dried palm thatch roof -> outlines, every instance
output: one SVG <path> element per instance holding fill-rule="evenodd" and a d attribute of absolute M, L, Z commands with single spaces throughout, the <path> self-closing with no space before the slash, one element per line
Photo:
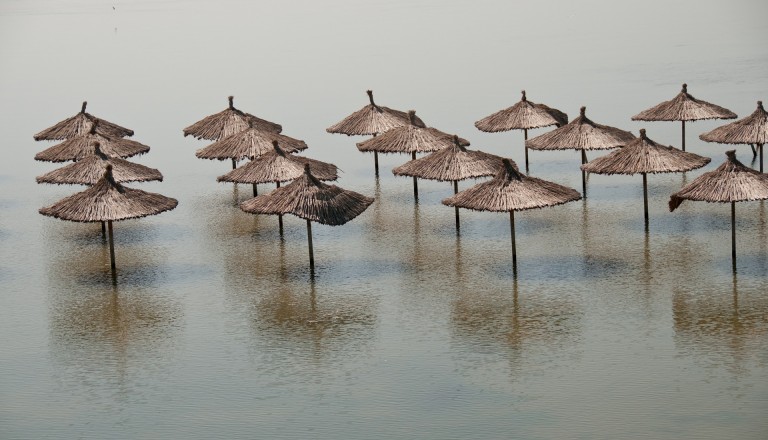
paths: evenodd
<path fill-rule="evenodd" d="M 193 124 L 185 128 L 183 131 L 185 137 L 191 135 L 197 139 L 218 140 L 252 127 L 267 131 L 278 133 L 282 132 L 282 126 L 276 123 L 265 120 L 244 112 L 234 107 L 233 102 L 234 96 L 228 96 L 229 107 L 221 112 L 208 116 Z"/>
<path fill-rule="evenodd" d="M 685 200 L 728 203 L 732 202 L 761 200 L 768 199 L 768 174 L 764 174 L 745 166 L 736 159 L 735 150 L 726 151 L 727 160 L 714 170 L 703 174 L 671 196 L 669 203 L 670 211 L 674 211 Z"/>
<path fill-rule="evenodd" d="M 688 171 L 702 167 L 710 162 L 710 158 L 697 155 L 693 153 L 682 151 L 671 146 L 663 146 L 653 141 L 646 136 L 645 129 L 640 129 L 640 137 L 630 142 L 625 146 L 606 155 L 595 159 L 581 166 L 582 170 L 590 173 L 605 174 L 624 174 L 682 172 Z"/>
<path fill-rule="evenodd" d="M 108 156 L 102 152 L 98 142 L 94 142 L 92 154 L 71 164 L 37 177 L 37 183 L 67 184 L 78 184 L 93 185 L 104 176 L 106 166 L 111 164 L 113 179 L 117 182 L 164 180 L 162 174 L 156 169 L 151 168 L 122 159 Z"/>
<path fill-rule="evenodd" d="M 177 206 L 177 200 L 158 194 L 127 188 L 116 182 L 112 174 L 112 166 L 108 165 L 102 178 L 92 187 L 61 200 L 52 205 L 38 210 L 41 214 L 75 222 L 86 222 L 115 221 L 143 217 L 156 214 L 173 209 Z"/>
<path fill-rule="evenodd" d="M 511 107 L 501 110 L 475 122 L 475 125 L 479 130 L 487 132 L 499 132 L 517 129 L 530 129 L 554 125 L 561 126 L 568 122 L 567 114 L 559 110 L 547 106 L 543 104 L 538 104 L 527 100 L 526 93 L 523 89 L 521 100 Z"/>
<path fill-rule="evenodd" d="M 150 147 L 130 139 L 110 137 L 98 133 L 98 128 L 102 124 L 99 122 L 92 125 L 89 133 L 68 139 L 41 152 L 36 155 L 35 159 L 41 161 L 57 162 L 76 161 L 93 154 L 93 143 L 98 142 L 100 146 L 100 150 L 105 154 L 112 157 L 126 158 L 146 153 L 150 150 Z"/>
<path fill-rule="evenodd" d="M 617 128 L 598 124 L 587 118 L 585 114 L 586 108 L 581 106 L 580 116 L 565 125 L 526 141 L 526 147 L 538 150 L 561 150 L 565 149 L 588 150 L 599 150 L 616 148 L 622 146 L 636 138 L 631 133 Z"/>
<path fill-rule="evenodd" d="M 453 145 L 432 153 L 428 155 L 408 162 L 392 170 L 395 175 L 408 176 L 441 181 L 455 181 L 486 176 L 496 175 L 502 167 L 502 157 L 479 151 L 467 150 L 461 143 L 458 137 L 454 136 Z"/>
<path fill-rule="evenodd" d="M 750 115 L 744 118 L 714 129 L 699 136 L 703 141 L 731 144 L 763 144 L 768 143 L 768 114 L 763 107 L 762 101 L 758 101 L 756 110 Z"/>
<path fill-rule="evenodd" d="M 306 149 L 307 145 L 304 141 L 270 131 L 266 131 L 255 127 L 248 127 L 244 130 L 230 135 L 201 149 L 197 150 L 195 154 L 198 158 L 222 160 L 232 159 L 239 160 L 246 158 L 253 159 L 267 152 L 274 151 L 273 142 L 278 142 L 284 151 L 290 153 Z"/>
<path fill-rule="evenodd" d="M 687 93 L 687 84 L 683 84 L 681 92 L 671 100 L 663 102 L 653 107 L 643 111 L 632 117 L 631 120 L 654 121 L 687 121 L 707 119 L 732 119 L 738 116 L 731 111 L 720 106 L 704 101 L 695 98 Z"/>
<path fill-rule="evenodd" d="M 304 173 L 305 165 L 310 165 L 314 176 L 320 180 L 334 180 L 338 178 L 336 165 L 308 158 L 291 155 L 282 150 L 275 140 L 273 146 L 273 151 L 265 153 L 246 164 L 235 169 L 228 173 L 217 178 L 221 182 L 228 182 L 257 184 L 275 182 L 285 182 L 301 177 Z"/>
<path fill-rule="evenodd" d="M 245 201 L 240 206 L 243 211 L 255 214 L 292 214 L 301 218 L 327 225 L 341 225 L 351 220 L 360 214 L 375 200 L 353 191 L 343 189 L 337 186 L 325 184 L 312 175 L 309 164 L 305 164 L 304 174 L 292 182 L 265 195 L 261 195 Z"/>
<path fill-rule="evenodd" d="M 581 199 L 579 192 L 573 189 L 555 183 L 521 174 L 515 167 L 509 159 L 502 159 L 502 169 L 492 180 L 480 183 L 442 201 L 446 205 L 481 211 L 506 212 L 540 208 L 558 205 Z"/>
<path fill-rule="evenodd" d="M 419 153 L 436 151 L 453 145 L 453 139 L 448 135 L 435 129 L 431 130 L 421 124 L 415 114 L 415 111 L 411 110 L 408 113 L 408 124 L 393 128 L 386 132 L 378 136 L 356 144 L 359 150 L 363 152 L 394 153 Z"/>
<path fill-rule="evenodd" d="M 336 133 L 350 135 L 376 135 L 381 134 L 393 128 L 409 124 L 409 120 L 407 114 L 401 111 L 378 105 L 374 102 L 372 90 L 368 90 L 367 93 L 369 98 L 370 104 L 355 112 L 345 118 L 336 124 L 326 129 L 327 133 Z M 424 122 L 417 118 L 418 126 L 425 127 Z"/>
<path fill-rule="evenodd" d="M 74 116 L 66 119 L 34 135 L 35 141 L 46 140 L 63 140 L 89 133 L 94 122 L 98 122 L 97 133 L 111 137 L 120 138 L 127 136 L 131 136 L 135 133 L 129 129 L 113 123 L 96 117 L 86 112 L 87 101 L 84 101 L 80 112 Z"/>

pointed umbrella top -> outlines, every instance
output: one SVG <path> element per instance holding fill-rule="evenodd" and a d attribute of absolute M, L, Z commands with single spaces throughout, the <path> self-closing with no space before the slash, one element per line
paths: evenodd
<path fill-rule="evenodd" d="M 258 184 L 273 182 L 284 182 L 296 179 L 304 174 L 305 165 L 310 165 L 316 178 L 323 180 L 334 180 L 338 178 L 336 165 L 308 158 L 291 155 L 282 150 L 275 139 L 273 143 L 273 151 L 265 153 L 246 164 L 235 169 L 228 173 L 217 178 L 221 182 L 228 182 Z"/>
<path fill-rule="evenodd" d="M 636 138 L 631 133 L 617 128 L 598 124 L 587 118 L 585 114 L 586 108 L 582 106 L 580 110 L 580 116 L 563 126 L 526 141 L 526 147 L 538 150 L 561 150 L 565 149 L 592 150 L 612 149 L 623 146 Z"/>
<path fill-rule="evenodd" d="M 731 144 L 763 144 L 768 143 L 768 114 L 763 107 L 762 101 L 758 101 L 756 110 L 750 115 L 744 118 L 722 126 L 703 134 L 699 136 L 703 141 Z"/>
<path fill-rule="evenodd" d="M 407 114 L 401 111 L 378 105 L 374 102 L 372 90 L 367 90 L 370 104 L 355 112 L 345 118 L 336 124 L 326 129 L 327 133 L 336 133 L 350 135 L 376 135 L 381 134 L 393 128 L 409 124 L 409 120 Z M 418 124 L 423 127 L 425 126 L 422 120 L 418 119 Z"/>
<path fill-rule="evenodd" d="M 304 141 L 270 131 L 263 130 L 252 124 L 239 132 L 228 136 L 199 150 L 195 153 L 198 158 L 224 160 L 231 159 L 240 160 L 246 158 L 255 158 L 265 153 L 274 151 L 273 142 L 279 142 L 283 151 L 290 153 L 306 149 L 307 145 Z"/>
<path fill-rule="evenodd" d="M 559 110 L 547 106 L 543 104 L 537 104 L 527 100 L 526 93 L 523 89 L 521 100 L 511 107 L 501 110 L 486 117 L 476 122 L 475 125 L 479 130 L 487 132 L 499 132 L 517 129 L 530 129 L 554 125 L 561 126 L 568 122 L 567 115 Z"/>
<path fill-rule="evenodd" d="M 111 137 L 120 138 L 133 135 L 134 131 L 105 120 L 96 117 L 86 112 L 87 101 L 83 101 L 80 112 L 74 116 L 66 119 L 34 135 L 35 141 L 46 140 L 63 140 L 86 134 L 90 132 L 94 122 L 99 122 L 97 133 Z"/>
<path fill-rule="evenodd" d="M 702 167 L 710 162 L 710 158 L 697 155 L 693 153 L 682 151 L 671 146 L 663 146 L 646 137 L 645 129 L 640 129 L 640 137 L 630 142 L 625 146 L 606 155 L 595 159 L 588 163 L 581 166 L 582 170 L 592 173 L 603 174 L 624 174 L 682 172 Z"/>
<path fill-rule="evenodd" d="M 687 84 L 683 84 L 681 92 L 670 101 L 665 101 L 651 108 L 641 112 L 631 118 L 632 120 L 655 121 L 687 121 L 707 119 L 733 119 L 738 116 L 729 110 L 717 105 L 704 101 L 695 98 L 687 92 Z"/>
<path fill-rule="evenodd" d="M 395 175 L 409 176 L 440 181 L 455 181 L 486 176 L 492 176 L 498 173 L 502 165 L 502 157 L 478 151 L 467 150 L 460 142 L 460 137 L 453 135 L 453 145 L 432 153 L 426 156 L 408 162 L 392 170 Z"/>
<path fill-rule="evenodd" d="M 727 160 L 714 170 L 703 174 L 671 196 L 669 203 L 670 211 L 674 211 L 684 200 L 715 202 L 731 202 L 761 200 L 768 199 L 768 175 L 764 174 L 745 166 L 736 159 L 735 150 L 726 151 Z"/>
<path fill-rule="evenodd" d="M 41 208 L 39 212 L 44 215 L 71 221 L 80 222 L 115 221 L 143 217 L 156 214 L 173 209 L 178 205 L 177 200 L 159 194 L 128 188 L 115 181 L 112 172 L 112 166 L 108 165 L 101 179 L 93 186 L 83 191 L 70 196 L 48 207 Z"/>
<path fill-rule="evenodd" d="M 105 154 L 112 157 L 116 157 L 125 158 L 146 153 L 150 150 L 150 147 L 135 141 L 129 139 L 112 137 L 105 135 L 99 133 L 102 121 L 94 121 L 88 133 L 70 138 L 39 153 L 35 156 L 35 160 L 55 162 L 77 161 L 93 154 L 93 143 L 98 142 L 100 146 L 100 150 Z"/>
<path fill-rule="evenodd" d="M 408 112 L 408 124 L 393 128 L 386 132 L 380 135 L 357 144 L 358 149 L 364 152 L 368 152 L 372 151 L 382 153 L 419 153 L 436 151 L 453 145 L 453 139 L 446 137 L 444 133 L 437 130 L 431 130 L 424 126 L 416 116 L 414 110 Z"/>
<path fill-rule="evenodd" d="M 502 168 L 492 180 L 478 184 L 442 201 L 446 205 L 482 211 L 489 211 L 502 212 L 532 209 L 558 205 L 581 199 L 579 192 L 573 189 L 551 182 L 521 174 L 509 159 L 502 159 Z"/>
<path fill-rule="evenodd" d="M 356 192 L 343 189 L 337 186 L 325 184 L 312 175 L 309 164 L 305 164 L 303 175 L 287 185 L 276 189 L 268 194 L 255 197 L 243 202 L 240 206 L 243 211 L 256 214 L 292 214 L 301 218 L 327 225 L 341 225 L 351 220 L 363 212 L 375 200 Z"/>
<path fill-rule="evenodd" d="M 206 117 L 184 129 L 183 132 L 185 137 L 191 135 L 198 139 L 214 140 L 218 140 L 242 131 L 252 126 L 262 130 L 278 133 L 282 131 L 281 125 L 257 117 L 251 114 L 242 111 L 234 107 L 233 101 L 234 97 L 230 95 L 228 98 L 229 104 L 228 108 L 220 112 Z"/>

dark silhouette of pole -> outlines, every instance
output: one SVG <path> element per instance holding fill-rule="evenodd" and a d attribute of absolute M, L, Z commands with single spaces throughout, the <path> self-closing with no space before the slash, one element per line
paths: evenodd
<path fill-rule="evenodd" d="M 583 170 L 581 171 L 582 177 L 583 197 L 585 198 L 587 197 L 586 184 L 586 172 Z M 582 149 L 581 152 L 581 157 L 582 165 L 587 163 L 587 160 L 586 151 Z"/>
<path fill-rule="evenodd" d="M 459 233 L 460 229 L 460 225 L 459 210 L 458 206 L 454 206 L 455 210 L 455 218 L 457 234 Z M 458 192 L 458 184 L 456 180 L 454 180 L 453 183 L 454 194 L 455 196 Z"/>
<path fill-rule="evenodd" d="M 685 120 L 682 121 L 682 151 L 686 151 L 685 146 L 686 148 L 685 139 Z"/>
<path fill-rule="evenodd" d="M 307 228 L 308 244 L 309 252 L 310 270 L 313 275 L 314 273 L 314 262 L 313 249 L 312 240 L 311 221 L 308 219 L 306 220 L 307 224 Z"/>
<path fill-rule="evenodd" d="M 112 222 L 110 219 L 108 222 L 108 232 L 110 251 L 111 269 L 113 272 L 116 270 L 115 255 L 114 251 L 113 232 L 113 227 Z"/>
<path fill-rule="evenodd" d="M 526 172 L 530 171 L 529 170 L 529 166 L 528 149 L 527 144 L 526 146 L 525 141 L 527 141 L 528 137 L 528 129 L 524 129 L 524 136 L 525 154 L 525 158 Z"/>
<path fill-rule="evenodd" d="M 414 198 L 417 203 L 418 201 L 418 192 L 417 177 L 415 176 L 413 176 L 414 194 Z M 416 151 L 412 152 L 412 160 L 415 160 L 416 158 Z"/>
<path fill-rule="evenodd" d="M 252 184 L 253 190 L 253 196 L 256 197 L 258 195 L 257 184 L 255 183 Z"/>
<path fill-rule="evenodd" d="M 283 235 L 283 218 L 282 214 L 278 214 L 279 228 L 279 233 L 282 238 Z M 278 180 L 276 183 L 276 188 L 280 188 L 280 183 Z M 311 242 L 311 237 L 310 240 Z"/>
<path fill-rule="evenodd" d="M 649 225 L 648 205 L 647 188 L 647 173 L 642 173 L 643 179 L 643 189 L 644 211 L 645 229 L 647 232 Z"/>
<path fill-rule="evenodd" d="M 515 229 L 514 210 L 510 210 L 510 218 L 511 238 L 512 252 L 513 266 L 513 270 L 516 275 L 517 269 L 516 263 L 517 259 L 516 252 Z"/>

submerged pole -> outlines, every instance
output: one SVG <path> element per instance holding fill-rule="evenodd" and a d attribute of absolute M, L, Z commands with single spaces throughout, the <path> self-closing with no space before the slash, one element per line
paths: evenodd
<path fill-rule="evenodd" d="M 512 250 L 513 266 L 513 270 L 516 274 L 517 271 L 516 262 L 517 259 L 516 254 L 515 227 L 514 210 L 510 210 L 510 217 L 511 239 Z"/>
<path fill-rule="evenodd" d="M 455 218 L 457 234 L 459 232 L 460 228 L 459 210 L 458 206 L 454 206 L 455 210 Z M 454 180 L 453 183 L 454 194 L 455 196 L 458 192 L 458 184 L 456 180 Z"/>
<path fill-rule="evenodd" d="M 524 129 L 524 140 L 525 154 L 525 158 L 526 172 L 530 171 L 529 170 L 529 166 L 528 149 L 527 145 L 525 142 L 528 138 L 528 129 Z"/>
<path fill-rule="evenodd" d="M 108 222 L 108 231 L 110 251 L 111 266 L 111 270 L 114 272 L 116 270 L 115 255 L 114 251 L 113 234 L 113 227 L 112 222 L 110 219 Z"/>
<path fill-rule="evenodd" d="M 311 221 L 308 219 L 306 220 L 307 224 L 307 231 L 308 241 L 309 255 L 310 269 L 313 274 L 314 274 L 314 266 L 313 247 L 312 240 Z"/>
<path fill-rule="evenodd" d="M 645 230 L 648 231 L 649 221 L 648 208 L 647 185 L 647 173 L 642 173 L 643 179 L 643 190 L 644 210 Z"/>
<path fill-rule="evenodd" d="M 414 198 L 417 203 L 418 201 L 418 192 L 417 177 L 415 176 L 413 176 L 414 194 Z M 412 152 L 412 160 L 415 160 L 416 158 L 416 151 Z"/>
<path fill-rule="evenodd" d="M 279 228 L 279 233 L 282 238 L 283 235 L 283 218 L 282 214 L 278 214 Z M 276 183 L 276 188 L 280 188 L 280 183 L 278 180 Z"/>
<path fill-rule="evenodd" d="M 685 148 L 685 120 L 682 121 L 682 151 L 686 151 Z"/>
<path fill-rule="evenodd" d="M 585 198 L 587 197 L 586 184 L 586 172 L 583 170 L 581 170 L 582 177 L 583 197 Z M 586 152 L 583 148 L 581 151 L 581 161 L 582 165 L 587 163 L 587 159 Z"/>

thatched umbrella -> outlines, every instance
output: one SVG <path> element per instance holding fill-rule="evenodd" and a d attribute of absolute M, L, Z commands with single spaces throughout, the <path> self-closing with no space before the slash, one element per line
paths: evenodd
<path fill-rule="evenodd" d="M 412 160 L 392 170 L 395 175 L 419 177 L 425 179 L 441 181 L 453 181 L 454 194 L 458 193 L 458 181 L 473 178 L 496 175 L 500 171 L 502 164 L 501 157 L 479 151 L 467 150 L 461 143 L 458 136 L 453 135 L 453 145 L 440 150 L 418 159 Z M 458 233 L 460 228 L 459 209 L 457 205 L 455 209 L 456 227 Z"/>
<path fill-rule="evenodd" d="M 127 188 L 115 181 L 112 171 L 112 164 L 107 166 L 102 178 L 90 188 L 65 198 L 48 207 L 41 208 L 39 212 L 44 215 L 77 222 L 108 222 L 111 268 L 115 270 L 115 263 L 112 222 L 158 214 L 175 208 L 178 204 L 177 200 L 158 194 Z"/>
<path fill-rule="evenodd" d="M 745 166 L 736 159 L 735 150 L 726 151 L 727 160 L 713 171 L 702 174 L 680 190 L 672 195 L 669 202 L 670 211 L 674 211 L 685 200 L 727 203 L 731 203 L 732 243 L 732 258 L 735 265 L 736 253 L 735 236 L 736 232 L 735 225 L 735 202 L 761 200 L 768 199 L 768 176 Z"/>
<path fill-rule="evenodd" d="M 763 145 L 768 142 L 768 114 L 763 107 L 762 101 L 757 101 L 757 108 L 751 115 L 744 118 L 714 129 L 699 136 L 703 141 L 731 144 L 747 144 L 754 145 L 752 153 L 756 153 L 755 148 L 759 148 L 760 154 L 760 172 L 763 173 Z"/>
<path fill-rule="evenodd" d="M 442 201 L 445 205 L 471 209 L 480 211 L 509 212 L 513 258 L 513 269 L 516 274 L 516 254 L 514 212 L 518 211 L 558 205 L 581 199 L 581 195 L 576 190 L 551 182 L 521 174 L 510 160 L 505 158 L 502 162 L 502 168 L 492 180 L 480 183 L 453 196 Z"/>
<path fill-rule="evenodd" d="M 580 110 L 580 115 L 566 125 L 526 141 L 526 147 L 537 150 L 557 150 L 572 149 L 581 150 L 582 165 L 587 163 L 586 151 L 618 148 L 635 139 L 634 135 L 629 132 L 613 127 L 597 124 L 585 116 L 586 107 L 582 106 Z M 586 197 L 586 183 L 585 172 L 582 170 L 582 178 L 583 196 Z"/>
<path fill-rule="evenodd" d="M 538 104 L 527 100 L 526 93 L 523 89 L 521 100 L 511 107 L 501 110 L 475 122 L 475 125 L 479 130 L 487 132 L 499 132 L 522 129 L 524 132 L 524 139 L 528 140 L 528 130 L 531 129 L 554 125 L 559 126 L 565 125 L 568 121 L 567 115 L 561 111 L 547 106 L 543 104 Z M 525 150 L 525 155 L 526 171 L 529 167 L 528 154 L 528 149 L 526 145 Z"/>
<path fill-rule="evenodd" d="M 653 141 L 646 136 L 645 129 L 640 129 L 640 137 L 630 142 L 622 148 L 582 165 L 581 169 L 589 173 L 606 174 L 619 174 L 632 175 L 640 173 L 643 177 L 644 216 L 646 231 L 648 228 L 647 173 L 685 172 L 702 167 L 710 162 L 710 158 L 679 150 L 671 146 L 663 146 Z"/>
<path fill-rule="evenodd" d="M 437 129 L 425 127 L 416 116 L 414 110 L 409 110 L 408 115 L 408 124 L 393 128 L 381 135 L 357 144 L 357 148 L 363 152 L 392 153 L 410 153 L 412 158 L 416 160 L 416 153 L 423 153 L 437 151 L 453 145 L 453 138 Z M 414 175 L 413 179 L 414 187 L 414 197 L 418 200 L 418 192 L 417 179 Z"/>
<path fill-rule="evenodd" d="M 191 135 L 197 139 L 214 140 L 218 140 L 226 137 L 246 129 L 252 126 L 267 131 L 278 133 L 282 131 L 281 125 L 265 120 L 244 112 L 234 107 L 233 102 L 234 96 L 228 96 L 229 107 L 222 111 L 206 117 L 195 123 L 185 128 L 183 131 L 185 137 Z"/>
<path fill-rule="evenodd" d="M 738 116 L 729 110 L 714 104 L 694 98 L 687 91 L 687 84 L 683 84 L 681 92 L 671 100 L 663 102 L 653 107 L 643 111 L 632 117 L 631 120 L 652 121 L 681 121 L 682 125 L 682 151 L 685 151 L 685 121 L 691 121 L 709 119 L 733 119 Z"/>
<path fill-rule="evenodd" d="M 113 137 L 98 133 L 102 122 L 94 121 L 88 133 L 70 138 L 39 153 L 35 156 L 35 160 L 55 162 L 77 161 L 93 154 L 93 143 L 98 141 L 101 151 L 107 155 L 113 157 L 125 158 L 146 153 L 150 150 L 150 147 L 135 141 L 129 139 Z"/>
<path fill-rule="evenodd" d="M 239 205 L 243 211 L 255 214 L 292 214 L 306 220 L 309 249 L 310 269 L 314 273 L 314 263 L 311 228 L 311 221 L 333 226 L 345 224 L 360 214 L 372 204 L 374 199 L 350 190 L 346 190 L 334 185 L 324 184 L 311 173 L 309 164 L 305 164 L 303 175 L 284 187 L 279 188 L 266 195 L 261 195 L 245 201 Z"/>
<path fill-rule="evenodd" d="M 134 131 L 105 120 L 96 117 L 86 112 L 87 101 L 84 101 L 80 112 L 74 116 L 66 119 L 34 135 L 35 141 L 46 140 L 62 140 L 86 134 L 90 132 L 94 122 L 99 122 L 97 133 L 115 138 L 120 138 L 133 135 Z"/>
<path fill-rule="evenodd" d="M 283 150 L 290 153 L 306 149 L 307 145 L 304 141 L 274 132 L 261 129 L 256 126 L 252 125 L 239 132 L 232 134 L 201 149 L 197 150 L 195 154 L 197 158 L 216 160 L 223 160 L 232 159 L 232 169 L 236 169 L 236 161 L 246 158 L 253 159 L 263 154 L 274 150 L 273 142 L 278 141 Z"/>
<path fill-rule="evenodd" d="M 349 136 L 356 135 L 371 135 L 375 137 L 391 129 L 405 125 L 409 123 L 408 115 L 404 112 L 377 105 L 374 101 L 371 89 L 366 91 L 369 98 L 370 104 L 351 114 L 325 130 L 329 133 L 345 134 Z M 375 173 L 378 177 L 378 152 L 374 151 L 375 169 Z M 418 123 L 423 127 L 426 125 L 419 119 L 417 119 Z"/>
<path fill-rule="evenodd" d="M 217 178 L 218 182 L 249 183 L 253 185 L 253 196 L 257 196 L 257 184 L 264 183 L 275 183 L 278 189 L 281 183 L 293 180 L 300 177 L 304 174 L 305 165 L 310 165 L 316 178 L 326 181 L 338 179 L 337 167 L 332 164 L 308 158 L 291 155 L 282 150 L 277 141 L 273 141 L 273 150 L 257 157 L 246 164 L 229 172 Z M 283 235 L 283 228 L 282 215 L 279 215 L 279 223 L 280 235 Z"/>
<path fill-rule="evenodd" d="M 107 165 L 112 165 L 112 171 L 114 180 L 121 183 L 125 182 L 163 180 L 162 174 L 156 169 L 115 157 L 108 156 L 102 152 L 98 142 L 93 142 L 92 154 L 73 163 L 57 169 L 36 178 L 37 183 L 66 184 L 76 184 L 93 185 L 104 176 L 104 171 Z"/>

